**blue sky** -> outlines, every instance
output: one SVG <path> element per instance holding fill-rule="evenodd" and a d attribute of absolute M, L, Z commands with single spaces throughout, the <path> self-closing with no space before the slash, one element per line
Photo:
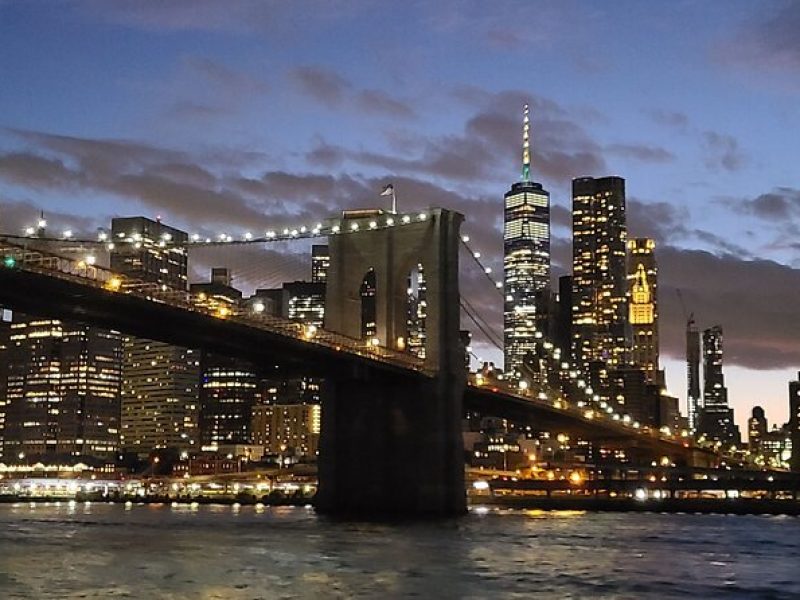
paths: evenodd
<path fill-rule="evenodd" d="M 379 186 L 393 180 L 402 206 L 443 205 L 463 211 L 477 248 L 499 266 L 502 195 L 518 175 L 521 106 L 530 101 L 533 115 L 533 174 L 552 192 L 556 272 L 563 272 L 569 260 L 569 181 L 573 176 L 617 174 L 627 178 L 630 235 L 654 236 L 659 243 L 662 348 L 671 391 L 683 397 L 682 318 L 674 288 L 680 288 L 701 326 L 724 325 L 730 394 L 741 424 L 754 403 L 763 403 L 772 422 L 786 419 L 787 383 L 800 367 L 800 183 L 797 134 L 800 127 L 800 5 L 795 2 L 402 2 L 355 1 L 299 2 L 152 0 L 0 0 L 0 220 L 3 230 L 22 228 L 44 208 L 54 226 L 90 232 L 116 215 L 148 214 L 197 232 L 240 231 L 321 218 L 346 206 L 376 204 Z M 474 294 L 499 323 L 491 293 L 474 286 L 464 292 Z M 268 253 L 272 272 L 299 268 L 297 263 Z M 253 276 L 241 258 L 230 257 L 242 280 Z"/>

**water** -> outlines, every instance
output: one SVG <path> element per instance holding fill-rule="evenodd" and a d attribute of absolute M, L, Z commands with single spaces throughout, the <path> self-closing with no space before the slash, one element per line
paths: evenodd
<path fill-rule="evenodd" d="M 102 504 L 52 505 L 0 505 L 0 599 L 92 598 L 195 599 L 352 598 L 676 598 L 681 597 L 800 598 L 800 518 L 709 515 L 618 514 L 521 511 L 474 511 L 465 518 L 445 522 L 392 524 L 338 522 L 316 516 L 312 510 L 300 508 L 126 506 Z"/>

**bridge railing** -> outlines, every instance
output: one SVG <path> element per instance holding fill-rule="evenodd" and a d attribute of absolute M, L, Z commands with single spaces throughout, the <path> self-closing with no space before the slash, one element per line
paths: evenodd
<path fill-rule="evenodd" d="M 293 338 L 384 363 L 418 371 L 424 371 L 424 361 L 416 356 L 393 350 L 382 346 L 287 319 L 209 298 L 202 294 L 195 294 L 154 282 L 150 282 L 119 274 L 109 269 L 93 264 L 90 260 L 69 258 L 0 239 L 0 253 L 3 257 L 5 268 L 14 268 L 103 289 L 109 292 L 132 295 L 154 302 L 235 322 L 248 326 Z"/>

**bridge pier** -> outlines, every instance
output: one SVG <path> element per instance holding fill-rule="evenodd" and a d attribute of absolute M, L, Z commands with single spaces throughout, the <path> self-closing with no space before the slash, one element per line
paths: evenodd
<path fill-rule="evenodd" d="M 463 514 L 466 509 L 463 445 L 461 430 L 461 399 L 464 385 L 455 378 L 438 377 L 433 379 L 420 378 L 410 381 L 380 381 L 355 378 L 332 381 L 323 388 L 322 428 L 320 444 L 318 510 L 323 513 L 358 516 L 445 516 Z"/>
<path fill-rule="evenodd" d="M 424 268 L 426 312 L 424 330 L 424 362 L 421 369 L 392 375 L 361 370 L 330 376 L 322 397 L 322 426 L 320 443 L 318 509 L 326 513 L 356 515 L 442 516 L 460 514 L 466 510 L 463 441 L 461 431 L 463 395 L 466 384 L 463 346 L 459 334 L 460 299 L 458 283 L 459 229 L 463 216 L 444 209 L 432 209 L 416 215 L 344 215 L 340 224 L 341 232 L 359 231 L 358 235 L 344 234 L 329 238 L 330 263 L 326 291 L 325 328 L 356 338 L 362 337 L 362 305 L 361 286 L 364 274 L 371 270 L 375 279 L 375 331 L 381 344 L 401 350 L 408 339 L 408 278 L 411 270 L 420 266 Z M 373 230 L 372 219 L 393 219 L 394 227 Z"/>

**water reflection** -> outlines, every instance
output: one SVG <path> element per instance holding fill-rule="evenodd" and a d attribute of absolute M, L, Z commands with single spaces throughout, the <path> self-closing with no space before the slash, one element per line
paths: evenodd
<path fill-rule="evenodd" d="M 796 559 L 800 550 L 800 518 L 640 514 L 598 514 L 579 511 L 513 511 L 477 508 L 466 518 L 448 521 L 393 524 L 344 522 L 317 517 L 312 509 L 287 507 L 70 503 L 0 505 L 0 596 L 7 598 L 233 598 L 402 598 L 593 597 L 659 598 L 724 595 L 787 598 L 800 596 Z"/>

